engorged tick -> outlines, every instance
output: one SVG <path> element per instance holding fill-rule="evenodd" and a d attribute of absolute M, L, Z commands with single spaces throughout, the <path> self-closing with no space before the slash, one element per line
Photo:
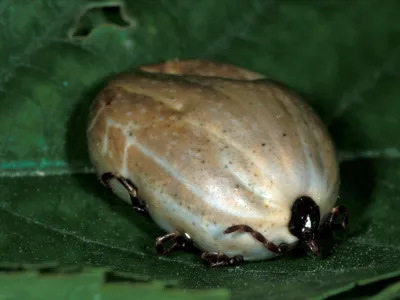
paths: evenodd
<path fill-rule="evenodd" d="M 207 266 L 215 267 L 239 265 L 244 261 L 265 260 L 284 254 L 299 244 L 305 244 L 316 256 L 320 251 L 318 241 L 323 234 L 348 227 L 348 216 L 344 207 L 336 205 L 340 184 L 339 167 L 333 143 L 327 130 L 312 109 L 298 96 L 280 83 L 266 79 L 262 75 L 229 65 L 197 60 L 171 62 L 143 67 L 138 72 L 121 74 L 109 82 L 96 98 L 90 113 L 87 134 L 90 158 L 103 184 L 137 210 L 151 217 L 166 233 L 155 240 L 156 253 L 165 255 L 173 250 L 182 249 L 192 243 L 203 252 L 201 256 Z M 338 221 L 338 215 L 344 216 Z"/>

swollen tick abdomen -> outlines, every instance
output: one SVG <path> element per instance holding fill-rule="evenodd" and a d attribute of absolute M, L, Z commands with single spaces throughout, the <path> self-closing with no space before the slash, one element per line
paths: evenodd
<path fill-rule="evenodd" d="M 170 62 L 144 67 L 133 73 L 120 75 L 109 82 L 96 98 L 91 108 L 87 134 L 91 160 L 104 184 L 139 211 L 147 213 L 167 234 L 156 239 L 156 251 L 162 255 L 178 248 L 184 248 L 189 239 L 203 252 L 202 257 L 209 266 L 235 265 L 245 261 L 268 259 L 285 253 L 301 242 L 306 244 L 314 254 L 318 253 L 318 238 L 323 230 L 347 227 L 347 213 L 343 207 L 335 207 L 340 183 L 339 170 L 333 143 L 324 125 L 310 107 L 288 88 L 252 72 L 229 65 L 196 60 Z M 340 212 L 345 216 L 339 225 L 335 218 Z M 164 246 L 168 240 L 173 245 L 165 250 Z"/>

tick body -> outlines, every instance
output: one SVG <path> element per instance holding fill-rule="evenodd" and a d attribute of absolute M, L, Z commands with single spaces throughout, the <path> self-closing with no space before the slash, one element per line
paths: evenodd
<path fill-rule="evenodd" d="M 184 248 L 189 239 L 203 252 L 202 258 L 210 266 L 236 265 L 244 261 L 269 259 L 284 253 L 301 242 L 306 243 L 314 254 L 318 253 L 318 236 L 323 230 L 347 227 L 347 214 L 343 207 L 335 207 L 340 182 L 338 165 L 332 141 L 325 127 L 311 108 L 289 89 L 258 74 L 231 66 L 198 61 L 177 62 L 145 67 L 134 73 L 120 75 L 108 83 L 95 100 L 91 108 L 87 134 L 91 160 L 104 184 L 139 211 L 146 212 L 168 234 L 155 240 L 158 254 L 165 254 L 174 249 Z M 344 214 L 343 223 L 337 224 L 335 220 L 339 212 Z M 171 240 L 172 245 L 168 250 L 162 245 Z"/>

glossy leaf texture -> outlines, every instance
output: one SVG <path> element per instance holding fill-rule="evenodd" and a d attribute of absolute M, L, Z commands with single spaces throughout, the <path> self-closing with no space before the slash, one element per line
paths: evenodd
<path fill-rule="evenodd" d="M 229 289 L 233 299 L 274 299 L 339 298 L 348 296 L 390 299 L 399 295 L 400 265 L 400 138 L 399 100 L 400 94 L 400 2 L 396 0 L 315 1 L 311 0 L 218 0 L 189 1 L 183 0 L 88 1 L 76 0 L 66 1 L 56 0 L 18 1 L 0 0 L 0 263 L 42 263 L 55 261 L 64 265 L 82 265 L 111 268 L 149 277 L 154 280 L 177 280 L 181 288 L 208 289 Z M 155 63 L 172 58 L 201 58 L 230 63 L 258 72 L 289 85 L 312 105 L 327 125 L 335 141 L 341 162 L 342 183 L 339 203 L 347 206 L 350 214 L 350 227 L 345 233 L 335 235 L 331 252 L 316 258 L 298 251 L 276 260 L 245 264 L 237 268 L 206 269 L 196 253 L 176 252 L 162 258 L 155 257 L 154 238 L 164 233 L 148 219 L 138 214 L 102 187 L 94 174 L 88 159 L 85 136 L 88 108 L 94 96 L 106 81 L 120 72 L 132 70 L 143 64 Z M 22 286 L 28 282 L 23 276 L 17 280 Z"/>

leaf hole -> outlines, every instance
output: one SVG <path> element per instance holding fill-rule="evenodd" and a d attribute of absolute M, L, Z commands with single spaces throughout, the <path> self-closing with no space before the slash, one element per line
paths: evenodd
<path fill-rule="evenodd" d="M 77 19 L 74 26 L 70 31 L 70 37 L 73 39 L 82 39 L 86 38 L 97 28 L 104 26 L 114 26 L 121 29 L 132 27 L 135 23 L 134 19 L 127 15 L 124 8 L 123 4 L 114 3 L 116 4 L 106 4 L 94 6 L 92 5 L 87 6 Z"/>

